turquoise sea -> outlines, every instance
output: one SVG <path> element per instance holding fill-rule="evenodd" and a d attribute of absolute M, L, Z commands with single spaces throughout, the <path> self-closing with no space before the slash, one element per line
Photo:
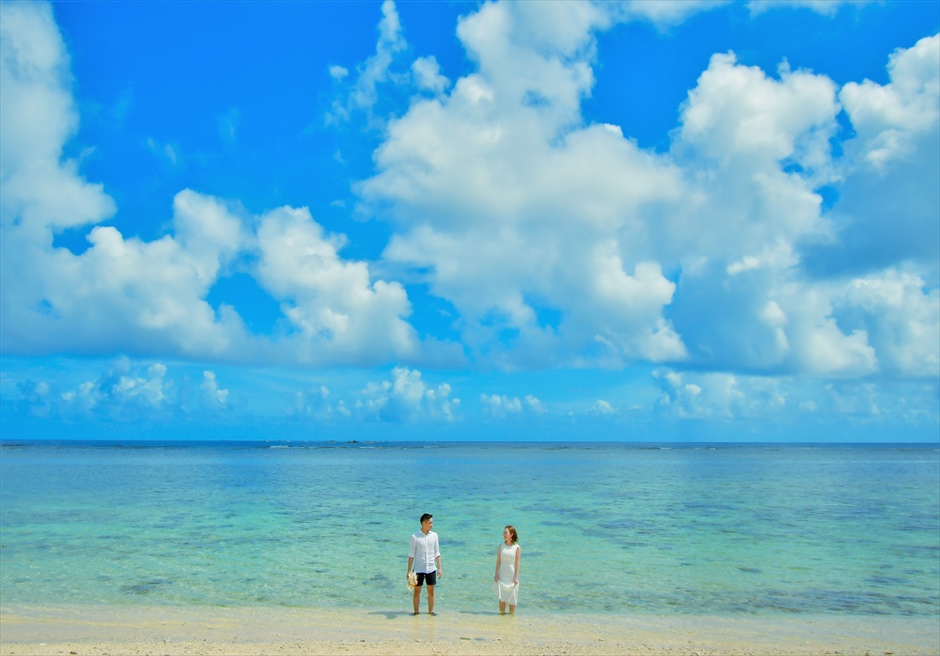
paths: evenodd
<path fill-rule="evenodd" d="M 0 603 L 6 606 L 42 604 L 350 608 L 402 611 L 411 607 L 405 577 L 408 539 L 423 512 L 433 513 L 442 548 L 444 576 L 438 588 L 438 610 L 470 611 L 494 607 L 490 588 L 503 525 L 516 525 L 522 546 L 520 611 L 737 615 L 796 613 L 940 617 L 940 449 L 935 445 L 526 444 L 486 443 L 99 443 L 5 442 L 0 447 Z"/>

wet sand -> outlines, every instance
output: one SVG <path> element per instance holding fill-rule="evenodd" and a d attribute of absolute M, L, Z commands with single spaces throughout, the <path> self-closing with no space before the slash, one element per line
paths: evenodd
<path fill-rule="evenodd" d="M 501 616 L 495 611 L 463 612 L 441 608 L 438 616 L 417 615 L 401 610 L 376 611 L 267 608 L 94 607 L 92 606 L 6 607 L 0 609 L 0 656 L 92 655 L 119 654 L 166 656 L 208 654 L 243 656 L 265 655 L 338 654 L 496 654 L 755 655 L 794 656 L 835 654 L 937 656 L 940 652 L 940 618 L 813 616 L 794 615 L 719 617 L 706 616 L 526 614 L 521 607 L 517 617 Z"/>

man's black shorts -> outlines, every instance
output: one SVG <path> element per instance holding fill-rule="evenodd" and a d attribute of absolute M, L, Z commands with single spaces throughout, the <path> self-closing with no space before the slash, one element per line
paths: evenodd
<path fill-rule="evenodd" d="M 437 582 L 437 572 L 435 571 L 430 573 L 423 573 L 417 572 L 417 586 L 421 587 L 424 583 L 426 579 L 428 586 L 435 586 Z"/>

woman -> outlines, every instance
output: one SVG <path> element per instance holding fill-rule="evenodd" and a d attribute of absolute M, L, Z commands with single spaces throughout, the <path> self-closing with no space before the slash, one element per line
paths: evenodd
<path fill-rule="evenodd" d="M 505 613 L 506 605 L 509 604 L 509 613 L 514 616 L 518 598 L 519 570 L 521 555 L 521 548 L 518 544 L 518 535 L 516 529 L 511 525 L 505 527 L 503 535 L 504 541 L 497 549 L 496 572 L 494 576 L 498 593 L 500 615 Z"/>

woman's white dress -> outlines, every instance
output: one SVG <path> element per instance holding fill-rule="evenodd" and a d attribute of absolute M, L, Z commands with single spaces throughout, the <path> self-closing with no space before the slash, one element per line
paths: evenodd
<path fill-rule="evenodd" d="M 517 605 L 518 595 L 518 585 L 514 584 L 516 564 L 516 553 L 519 548 L 517 544 L 508 546 L 503 542 L 500 548 L 500 564 L 498 575 L 499 580 L 497 584 L 499 601 L 513 606 Z"/>

